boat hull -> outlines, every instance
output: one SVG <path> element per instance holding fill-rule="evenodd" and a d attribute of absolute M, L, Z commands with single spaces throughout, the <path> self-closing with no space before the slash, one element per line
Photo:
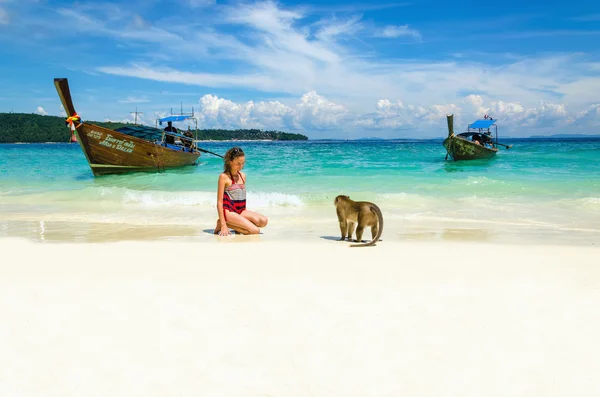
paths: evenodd
<path fill-rule="evenodd" d="M 444 140 L 443 145 L 446 149 L 448 154 L 455 160 L 489 159 L 495 156 L 498 150 L 497 148 L 489 148 L 478 144 L 469 140 L 453 135 L 452 135 Z"/>
<path fill-rule="evenodd" d="M 114 174 L 134 172 L 161 172 L 165 170 L 197 164 L 200 153 L 176 150 L 135 137 L 88 123 L 81 123 L 76 128 L 77 141 L 81 147 L 86 157 L 94 176 L 109 174 Z"/>

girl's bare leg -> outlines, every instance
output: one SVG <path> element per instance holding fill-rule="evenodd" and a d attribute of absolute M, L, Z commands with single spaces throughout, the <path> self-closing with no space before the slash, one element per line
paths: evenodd
<path fill-rule="evenodd" d="M 226 215 L 227 219 L 226 223 L 229 228 L 233 229 L 237 232 L 243 234 L 258 234 L 260 231 L 257 226 L 247 219 L 238 214 L 233 212 L 227 211 Z M 215 229 L 214 234 L 218 234 L 221 229 L 221 225 L 218 219 Z"/>
<path fill-rule="evenodd" d="M 242 228 L 231 224 L 232 223 L 226 222 L 227 228 L 232 229 L 237 232 L 243 234 L 252 234 L 247 230 Z M 217 219 L 216 224 L 215 230 L 214 230 L 213 234 L 217 235 L 220 233 L 221 229 L 221 225 L 220 220 Z"/>
<path fill-rule="evenodd" d="M 263 215 L 253 211 L 248 210 L 244 210 L 241 214 L 241 216 L 248 220 L 253 224 L 258 227 L 261 228 L 266 227 L 268 223 L 268 218 Z"/>

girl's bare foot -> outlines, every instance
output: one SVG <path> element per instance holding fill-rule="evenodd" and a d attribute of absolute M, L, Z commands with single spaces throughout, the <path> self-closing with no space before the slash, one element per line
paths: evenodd
<path fill-rule="evenodd" d="M 220 224 L 220 222 L 221 221 L 217 220 L 215 229 L 213 233 L 214 235 L 219 234 L 219 233 L 221 229 Z"/>

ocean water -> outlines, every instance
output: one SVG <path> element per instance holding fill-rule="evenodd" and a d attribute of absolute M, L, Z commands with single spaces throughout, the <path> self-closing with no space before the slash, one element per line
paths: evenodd
<path fill-rule="evenodd" d="M 490 242 L 597 245 L 600 241 L 600 140 L 568 139 L 506 140 L 514 146 L 509 150 L 501 149 L 495 159 L 457 162 L 445 159 L 445 151 L 440 140 L 262 142 L 202 142 L 202 148 L 221 154 L 234 145 L 242 147 L 246 154 L 248 208 L 268 215 L 270 223 L 259 237 L 268 241 L 291 238 L 332 240 L 339 235 L 333 200 L 337 194 L 346 194 L 356 200 L 372 201 L 380 206 L 385 218 L 383 240 L 462 240 Z M 0 237 L 17 236 L 39 241 L 116 241 L 132 239 L 213 239 L 211 232 L 216 220 L 216 196 L 217 178 L 223 167 L 222 159 L 203 153 L 199 165 L 160 173 L 142 173 L 93 177 L 79 144 L 0 144 Z"/>

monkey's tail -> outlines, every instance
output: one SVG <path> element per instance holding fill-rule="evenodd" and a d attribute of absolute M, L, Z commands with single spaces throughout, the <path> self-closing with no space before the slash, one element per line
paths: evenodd
<path fill-rule="evenodd" d="M 361 244 L 355 244 L 349 246 L 351 247 L 361 247 L 374 246 L 376 243 L 380 238 L 382 234 L 383 228 L 383 216 L 381 211 L 379 207 L 371 202 L 371 208 L 370 206 L 371 211 L 375 212 L 378 218 L 378 231 L 376 236 L 369 242 Z"/>

